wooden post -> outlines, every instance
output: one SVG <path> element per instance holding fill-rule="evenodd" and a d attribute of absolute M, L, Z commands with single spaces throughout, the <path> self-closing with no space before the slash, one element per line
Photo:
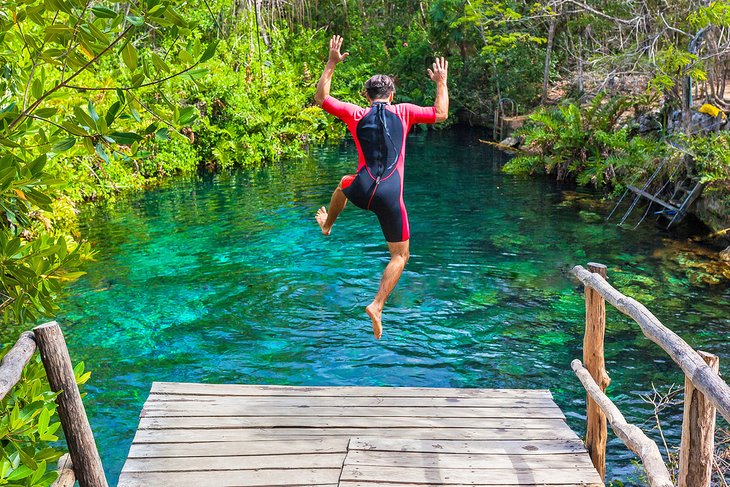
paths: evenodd
<path fill-rule="evenodd" d="M 75 379 L 72 365 L 63 335 L 60 328 L 56 322 L 51 322 L 34 328 L 35 337 L 48 378 L 51 389 L 55 392 L 60 392 L 56 400 L 58 407 L 59 418 L 63 428 L 74 470 L 80 487 L 108 487 L 101 461 Z"/>
<path fill-rule="evenodd" d="M 592 288 L 585 286 L 586 315 L 586 326 L 584 340 L 583 363 L 603 393 L 611 381 L 605 369 L 604 346 L 605 329 L 606 323 L 604 298 Z M 593 463 L 602 480 L 605 480 L 606 464 L 607 422 L 605 414 L 592 398 L 588 395 L 586 400 L 587 404 L 586 423 L 586 447 Z M 589 263 L 588 268 L 591 272 L 596 273 L 605 279 L 607 274 L 607 269 L 605 265 L 594 263 Z"/>
<path fill-rule="evenodd" d="M 712 473 L 716 416 L 716 409 L 703 393 L 696 389 L 689 377 L 685 377 L 684 411 L 683 416 L 679 466 L 679 487 L 709 487 Z M 715 372 L 719 372 L 719 357 L 701 351 L 697 352 Z"/>

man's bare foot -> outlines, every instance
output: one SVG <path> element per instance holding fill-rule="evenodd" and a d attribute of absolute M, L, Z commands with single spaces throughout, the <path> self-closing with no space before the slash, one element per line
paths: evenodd
<path fill-rule="evenodd" d="M 315 218 L 317 222 L 321 228 L 323 235 L 330 235 L 331 227 L 326 229 L 326 223 L 328 214 L 324 206 L 316 212 Z"/>
<path fill-rule="evenodd" d="M 382 335 L 382 309 L 377 308 L 374 303 L 372 303 L 366 307 L 366 312 L 371 319 L 373 332 L 376 339 L 379 340 Z"/>

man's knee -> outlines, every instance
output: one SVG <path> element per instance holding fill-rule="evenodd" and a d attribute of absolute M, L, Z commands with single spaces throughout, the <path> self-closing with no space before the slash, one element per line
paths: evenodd
<path fill-rule="evenodd" d="M 407 263 L 410 257 L 409 249 L 407 247 L 403 248 L 400 248 L 392 249 L 391 256 L 392 259 L 402 259 L 404 265 Z"/>

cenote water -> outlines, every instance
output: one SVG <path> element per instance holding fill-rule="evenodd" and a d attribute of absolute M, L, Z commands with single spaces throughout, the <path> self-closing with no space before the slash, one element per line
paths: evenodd
<path fill-rule="evenodd" d="M 98 249 L 97 260 L 85 266 L 87 274 L 67 291 L 59 317 L 74 361 L 84 360 L 93 373 L 86 402 L 111 484 L 115 484 L 137 427 L 138 416 L 153 381 L 187 381 L 213 383 L 510 388 L 550 388 L 578 435 L 584 435 L 584 390 L 570 369 L 570 360 L 581 357 L 585 305 L 580 285 L 567 274 L 572 265 L 594 261 L 607 264 L 612 284 L 645 303 L 662 320 L 694 346 L 723 356 L 723 371 L 730 372 L 726 345 L 730 324 L 730 290 L 726 284 L 704 284 L 700 270 L 681 265 L 687 248 L 676 247 L 650 222 L 630 231 L 597 221 L 591 213 L 607 214 L 593 195 L 561 187 L 545 179 L 511 177 L 500 172 L 503 157 L 479 142 L 475 133 L 420 134 L 409 139 L 405 197 L 411 221 L 411 260 L 384 313 L 384 339 L 375 342 L 363 307 L 371 301 L 388 256 L 375 216 L 350 206 L 345 210 L 328 238 L 322 236 L 312 216 L 329 198 L 340 177 L 354 169 L 356 154 L 352 143 L 315 148 L 305 160 L 285 161 L 267 168 L 174 181 L 161 188 L 130 195 L 115 203 L 84 210 L 82 232 Z M 613 381 L 609 390 L 629 419 L 652 431 L 651 409 L 639 396 L 683 380 L 681 373 L 664 352 L 644 338 L 635 324 L 609 308 L 606 363 Z M 609 477 L 635 482 L 630 452 L 614 438 L 609 445 Z M 668 410 L 664 427 L 671 441 L 678 443 L 679 407 Z"/>

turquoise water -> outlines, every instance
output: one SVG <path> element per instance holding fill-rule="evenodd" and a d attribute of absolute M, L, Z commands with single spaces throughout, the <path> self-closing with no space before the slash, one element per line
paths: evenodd
<path fill-rule="evenodd" d="M 183 180 L 98 208 L 85 209 L 82 231 L 100 253 L 85 269 L 89 273 L 70 288 L 59 315 L 74 360 L 85 360 L 93 374 L 86 401 L 111 484 L 115 483 L 136 429 L 138 415 L 153 380 L 308 385 L 357 385 L 550 388 L 578 434 L 583 434 L 584 391 L 570 369 L 570 360 L 581 357 L 584 305 L 580 286 L 566 273 L 574 265 L 594 261 L 607 264 L 613 284 L 643 299 L 658 317 L 697 347 L 723 356 L 723 371 L 730 371 L 725 339 L 730 328 L 730 291 L 727 284 L 709 285 L 677 264 L 677 254 L 650 223 L 633 232 L 593 221 L 589 212 L 605 213 L 588 194 L 577 193 L 547 180 L 514 178 L 499 172 L 502 157 L 477 140 L 478 133 L 420 134 L 409 139 L 405 197 L 411 221 L 411 260 L 384 313 L 384 340 L 374 341 L 363 307 L 371 301 L 388 256 L 375 216 L 353 207 L 346 208 L 329 238 L 322 237 L 312 215 L 327 201 L 340 176 L 353 170 L 356 151 L 351 143 L 313 149 L 309 159 L 283 162 L 268 168 Z M 652 411 L 638 395 L 683 379 L 668 357 L 640 334 L 637 326 L 610 310 L 607 355 L 612 394 L 632 422 L 648 422 Z M 627 479 L 633 474 L 629 453 L 614 438 L 609 446 L 610 476 Z M 675 416 L 664 425 L 675 440 L 679 420 Z"/>

